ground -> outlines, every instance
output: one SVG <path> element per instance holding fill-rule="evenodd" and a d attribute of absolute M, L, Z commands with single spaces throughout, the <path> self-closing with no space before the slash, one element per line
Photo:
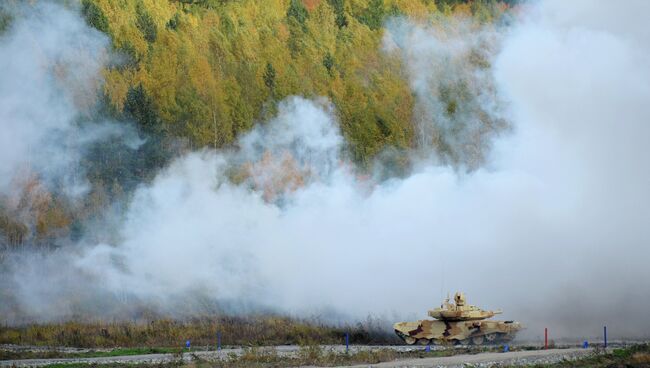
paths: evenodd
<path fill-rule="evenodd" d="M 365 367 L 370 364 L 377 367 L 438 367 L 493 366 L 506 367 L 510 366 L 563 367 L 650 367 L 650 348 L 648 344 L 636 344 L 624 347 L 604 349 L 598 346 L 587 349 L 572 347 L 545 350 L 530 346 L 513 346 L 510 352 L 504 352 L 502 347 L 483 348 L 469 347 L 443 348 L 437 347 L 427 351 L 422 347 L 392 346 L 351 346 L 347 353 L 343 345 L 326 345 L 284 346 L 249 348 L 231 348 L 220 350 L 179 350 L 173 351 L 162 349 L 123 349 L 95 351 L 26 349 L 7 346 L 0 347 L 1 354 L 0 367 L 41 366 L 74 368 L 79 367 L 124 368 L 133 366 L 170 368 L 247 367 L 351 366 Z"/>

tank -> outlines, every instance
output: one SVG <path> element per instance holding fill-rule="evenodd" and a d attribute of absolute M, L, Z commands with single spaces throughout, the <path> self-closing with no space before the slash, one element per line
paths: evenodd
<path fill-rule="evenodd" d="M 413 322 L 401 322 L 394 324 L 395 333 L 408 344 L 437 344 L 441 345 L 454 344 L 479 345 L 498 344 L 512 340 L 517 332 L 524 327 L 518 322 L 489 320 L 487 319 L 503 312 L 501 310 L 489 311 L 466 303 L 465 295 L 461 292 L 457 292 L 454 296 L 454 303 L 450 303 L 448 296 L 440 307 L 428 311 L 428 315 L 434 319 L 421 320 Z"/>

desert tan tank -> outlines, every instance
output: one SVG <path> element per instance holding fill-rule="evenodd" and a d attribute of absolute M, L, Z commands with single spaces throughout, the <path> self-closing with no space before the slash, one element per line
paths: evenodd
<path fill-rule="evenodd" d="M 502 343 L 513 339 L 516 332 L 523 328 L 520 323 L 512 321 L 502 321 L 486 320 L 501 312 L 501 310 L 491 311 L 483 310 L 475 306 L 466 304 L 465 294 L 457 292 L 454 297 L 454 303 L 450 303 L 448 297 L 440 307 L 429 311 L 428 315 L 437 320 L 421 320 L 414 322 L 399 322 L 394 325 L 395 333 L 408 344 L 472 344 L 477 345 Z"/>

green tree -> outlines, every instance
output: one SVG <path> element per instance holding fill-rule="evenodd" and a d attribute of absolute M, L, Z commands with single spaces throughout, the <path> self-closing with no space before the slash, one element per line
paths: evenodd
<path fill-rule="evenodd" d="M 333 77 L 333 73 L 334 59 L 330 52 L 327 52 L 323 59 L 323 65 L 327 70 L 329 75 Z"/>
<path fill-rule="evenodd" d="M 108 20 L 101 9 L 91 0 L 82 0 L 82 13 L 84 16 L 87 23 L 98 30 L 105 33 L 109 34 L 109 24 Z"/>
<path fill-rule="evenodd" d="M 149 95 L 146 92 L 141 83 L 136 88 L 130 87 L 124 103 L 124 113 L 126 117 L 135 121 L 141 128 L 144 132 L 153 133 L 159 129 L 158 120 L 153 101 Z"/>
<path fill-rule="evenodd" d="M 336 15 L 336 23 L 339 28 L 347 27 L 348 23 L 348 22 L 347 18 L 345 14 L 344 4 L 344 0 L 328 0 L 334 11 Z"/>
<path fill-rule="evenodd" d="M 295 19 L 296 21 L 304 27 L 309 14 L 307 10 L 304 6 L 301 0 L 291 0 L 287 12 L 287 17 Z"/>
<path fill-rule="evenodd" d="M 272 94 L 274 92 L 276 75 L 276 71 L 272 64 L 269 61 L 266 65 L 266 67 L 265 71 L 263 75 L 264 84 L 268 87 Z"/>
<path fill-rule="evenodd" d="M 156 41 L 157 37 L 157 28 L 155 23 L 151 15 L 147 12 L 142 3 L 138 3 L 138 5 L 136 8 L 136 24 L 137 28 L 141 31 L 146 41 L 153 44 Z"/>
<path fill-rule="evenodd" d="M 369 4 L 367 8 L 361 15 L 359 18 L 360 22 L 365 24 L 372 30 L 379 30 L 382 26 L 385 14 L 384 0 L 370 0 Z"/>
<path fill-rule="evenodd" d="M 166 27 L 167 29 L 176 30 L 177 30 L 179 25 L 180 25 L 180 15 L 179 13 L 175 13 L 173 17 L 167 22 Z"/>

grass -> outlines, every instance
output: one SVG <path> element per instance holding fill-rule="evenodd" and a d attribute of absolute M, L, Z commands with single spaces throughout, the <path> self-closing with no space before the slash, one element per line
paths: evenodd
<path fill-rule="evenodd" d="M 308 365 L 331 366 L 367 363 L 372 364 L 404 358 L 425 358 L 477 353 L 494 350 L 496 348 L 461 348 L 438 350 L 427 352 L 423 348 L 413 351 L 397 351 L 392 349 L 377 347 L 371 350 L 365 350 L 347 353 L 332 351 L 317 344 L 307 344 L 301 346 L 297 352 L 288 354 L 279 354 L 275 348 L 255 347 L 244 348 L 241 354 L 232 353 L 218 360 L 213 357 L 209 360 L 184 349 L 118 349 L 100 352 L 93 351 L 78 353 L 42 354 L 45 352 L 28 352 L 33 354 L 26 355 L 23 351 L 20 356 L 5 356 L 1 359 L 59 358 L 72 358 L 105 357 L 124 355 L 137 355 L 151 353 L 174 353 L 174 361 L 154 365 L 143 363 L 137 363 L 138 367 L 246 367 L 272 367 L 285 366 L 290 367 Z M 118 364 L 91 364 L 79 363 L 61 364 L 57 363 L 47 367 L 64 367 L 68 368 L 81 367 L 85 368 L 97 366 L 108 368 L 115 366 L 126 367 L 132 365 L 128 363 Z M 191 363 L 184 362 L 181 358 L 183 354 L 191 358 Z"/>
<path fill-rule="evenodd" d="M 73 358 L 87 358 L 155 354 L 174 354 L 177 358 L 185 354 L 192 354 L 199 350 L 191 350 L 180 348 L 158 347 L 160 348 L 120 348 L 104 351 L 97 351 L 93 350 L 81 352 L 71 352 L 52 349 L 48 350 L 32 351 L 28 350 L 18 351 L 4 350 L 0 349 L 0 360 L 44 359 Z M 389 357 L 406 354 L 412 357 L 437 357 L 464 354 L 478 353 L 488 351 L 495 351 L 500 349 L 493 347 L 458 348 L 439 350 L 434 350 L 430 352 L 424 352 L 424 347 L 417 351 L 400 352 L 390 349 L 375 349 L 356 352 L 352 355 L 362 360 L 369 361 L 384 361 Z M 244 348 L 242 356 L 234 354 L 228 357 L 234 359 L 253 360 L 258 359 L 264 361 L 266 356 L 275 352 L 274 348 L 252 347 Z M 329 353 L 331 358 L 340 353 L 326 352 L 323 347 L 312 343 L 307 345 L 303 344 L 298 355 L 306 360 L 315 359 Z"/>
<path fill-rule="evenodd" d="M 374 364 L 401 359 L 426 358 L 448 356 L 458 354 L 478 353 L 489 350 L 484 348 L 450 349 L 427 352 L 423 350 L 401 352 L 385 348 L 379 348 L 351 353 L 344 353 L 328 351 L 317 345 L 304 345 L 297 353 L 289 356 L 278 354 L 277 350 L 257 347 L 246 348 L 241 355 L 232 354 L 225 358 L 215 361 L 204 360 L 193 354 L 190 363 L 179 360 L 162 364 L 124 364 L 114 363 L 98 365 L 94 364 L 52 364 L 48 368 L 89 368 L 94 367 L 107 368 L 148 367 L 171 368 L 214 368 L 229 367 L 240 368 L 247 367 L 260 368 L 283 367 L 312 366 L 333 366 L 363 364 Z M 650 367 L 650 345 L 645 344 L 632 346 L 624 349 L 616 349 L 609 353 L 597 350 L 594 354 L 578 360 L 566 361 L 550 364 L 533 365 L 532 367 L 541 368 L 589 367 L 598 368 L 621 367 L 637 368 Z"/>
<path fill-rule="evenodd" d="M 409 358 L 428 358 L 470 353 L 479 353 L 484 349 L 450 349 L 426 352 L 422 350 L 414 351 L 398 351 L 386 348 L 378 348 L 371 350 L 366 350 L 350 353 L 344 353 L 326 350 L 318 345 L 306 345 L 301 347 L 297 354 L 289 355 L 280 355 L 275 349 L 255 348 L 248 348 L 240 355 L 231 355 L 227 358 L 215 361 L 209 361 L 194 357 L 191 363 L 183 364 L 182 367 L 189 368 L 215 368 L 228 367 L 241 368 L 248 367 L 259 368 L 313 366 L 336 366 L 360 364 L 372 364 Z"/>
<path fill-rule="evenodd" d="M 328 366 L 360 364 L 372 364 L 399 359 L 435 357 L 492 351 L 497 348 L 447 349 L 428 352 L 423 350 L 403 352 L 380 348 L 344 354 L 323 349 L 319 344 L 342 344 L 346 332 L 350 332 L 350 339 L 352 344 L 387 344 L 399 342 L 393 334 L 388 335 L 377 325 L 370 323 L 339 327 L 318 323 L 275 316 L 259 316 L 255 317 L 224 317 L 204 318 L 182 321 L 162 319 L 142 322 L 75 322 L 44 324 L 32 324 L 14 327 L 0 327 L 0 344 L 32 345 L 37 346 L 86 348 L 88 351 L 69 351 L 57 349 L 32 350 L 26 349 L 0 349 L 0 360 L 50 358 L 80 358 L 172 353 L 179 358 L 183 352 L 192 354 L 193 360 L 189 363 L 181 360 L 157 365 L 137 364 L 137 367 L 158 367 L 165 368 L 183 367 L 196 368 L 219 367 L 268 367 L 309 365 Z M 637 345 L 623 349 L 616 349 L 609 353 L 599 351 L 583 359 L 535 366 L 539 368 L 591 367 L 599 368 L 612 367 L 650 367 L 650 349 L 648 345 Z M 207 361 L 181 348 L 187 339 L 191 339 L 193 348 L 210 347 L 214 349 L 216 342 L 216 331 L 222 333 L 222 346 L 246 346 L 242 355 L 233 354 L 216 361 Z M 278 354 L 275 349 L 266 349 L 259 346 L 286 345 L 302 345 L 298 353 L 290 355 Z M 94 366 L 87 364 L 64 364 L 59 366 L 67 368 L 86 368 Z M 133 364 L 106 364 L 101 368 L 128 367 Z M 515 349 L 527 350 L 526 346 Z"/>
<path fill-rule="evenodd" d="M 109 357 L 116 356 L 141 355 L 152 354 L 162 354 L 167 353 L 178 354 L 188 350 L 179 348 L 151 347 L 146 347 L 142 348 L 118 348 L 106 351 L 95 351 L 93 350 L 81 352 L 69 352 L 57 350 L 35 351 L 20 351 L 0 350 L 0 360 L 38 359 L 73 358 Z"/>
<path fill-rule="evenodd" d="M 575 367 L 579 368 L 583 367 L 596 368 L 645 368 L 650 367 L 650 345 L 646 344 L 641 344 L 619 349 L 613 349 L 611 353 L 606 353 L 601 350 L 597 350 L 591 355 L 581 359 L 569 361 L 563 361 L 551 364 L 541 364 L 530 366 L 536 368 L 562 368 Z"/>
<path fill-rule="evenodd" d="M 121 347 L 130 348 L 167 346 L 172 347 L 184 346 L 186 340 L 191 339 L 193 346 L 216 346 L 216 332 L 222 334 L 222 345 L 239 346 L 253 346 L 299 344 L 309 341 L 317 341 L 321 344 L 341 344 L 346 332 L 350 332 L 350 342 L 357 344 L 379 344 L 400 343 L 392 332 L 382 328 L 372 320 L 352 326 L 333 326 L 322 323 L 269 315 L 249 317 L 221 317 L 199 318 L 183 321 L 167 319 L 133 322 L 106 322 L 100 321 L 39 324 L 28 324 L 20 326 L 0 326 L 0 344 L 73 347 L 82 348 L 106 348 Z"/>
<path fill-rule="evenodd" d="M 76 363 L 60 363 L 58 364 L 54 364 L 43 366 L 50 368 L 92 368 L 96 367 L 107 368 L 153 368 L 157 367 L 162 368 L 179 368 L 183 365 L 179 363 L 154 365 L 150 364 L 130 364 L 120 363 L 98 364 Z"/>

